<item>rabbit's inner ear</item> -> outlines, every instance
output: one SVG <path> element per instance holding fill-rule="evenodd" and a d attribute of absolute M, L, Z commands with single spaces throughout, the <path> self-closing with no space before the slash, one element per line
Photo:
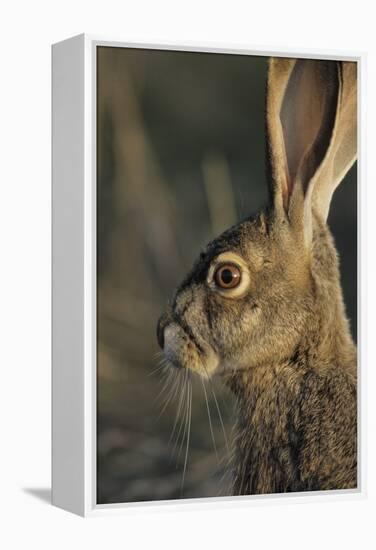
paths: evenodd
<path fill-rule="evenodd" d="M 289 79 L 281 107 L 280 118 L 282 129 L 286 163 L 285 167 L 290 197 L 292 195 L 296 186 L 302 186 L 301 191 L 306 194 L 309 184 L 324 158 L 329 146 L 335 122 L 337 107 L 339 83 L 337 62 L 329 61 L 297 60 Z"/>

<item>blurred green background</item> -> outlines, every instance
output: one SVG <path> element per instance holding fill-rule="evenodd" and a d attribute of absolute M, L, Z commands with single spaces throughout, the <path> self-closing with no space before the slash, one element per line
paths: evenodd
<path fill-rule="evenodd" d="M 233 223 L 257 211 L 267 200 L 264 152 L 264 111 L 267 58 L 247 56 L 99 47 L 97 64 L 97 273 L 98 404 L 97 433 L 97 502 L 104 503 L 230 495 L 225 468 L 228 453 L 215 399 L 209 386 L 208 395 L 216 453 L 214 449 L 203 388 L 198 380 L 193 383 L 192 419 L 187 471 L 182 489 L 182 476 L 185 449 L 173 453 L 174 442 L 170 440 L 179 400 L 172 398 L 160 415 L 167 393 L 158 396 L 165 380 L 158 369 L 158 349 L 155 334 L 157 320 L 172 292 L 205 244 Z M 347 309 L 353 333 L 356 338 L 357 248 L 357 196 L 356 171 L 354 167 L 335 194 L 329 220 L 341 258 L 341 271 Z M 234 415 L 234 399 L 217 379 L 213 383 L 227 436 L 230 441 Z"/>

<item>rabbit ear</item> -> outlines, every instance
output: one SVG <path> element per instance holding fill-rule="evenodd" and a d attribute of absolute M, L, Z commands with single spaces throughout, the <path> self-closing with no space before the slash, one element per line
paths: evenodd
<path fill-rule="evenodd" d="M 354 102 L 354 79 L 349 78 L 349 63 L 344 64 L 339 62 L 297 59 L 271 58 L 269 68 L 267 99 L 267 129 L 269 152 L 269 158 L 275 211 L 279 215 L 287 215 L 292 222 L 300 222 L 304 227 L 307 240 L 311 235 L 311 217 L 312 201 L 321 216 L 326 219 L 332 193 L 354 161 L 356 152 L 356 120 Z"/>

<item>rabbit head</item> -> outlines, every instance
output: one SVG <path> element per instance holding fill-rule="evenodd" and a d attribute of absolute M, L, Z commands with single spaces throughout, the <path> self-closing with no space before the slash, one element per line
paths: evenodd
<path fill-rule="evenodd" d="M 356 159 L 356 63 L 346 62 L 274 58 L 269 62 L 266 114 L 268 163 L 270 186 L 270 203 L 265 211 L 234 226 L 207 245 L 190 272 L 176 291 L 173 300 L 159 320 L 157 331 L 159 343 L 170 363 L 179 368 L 189 369 L 209 378 L 213 374 L 277 363 L 292 356 L 299 343 L 307 335 L 308 327 L 323 322 L 318 317 L 318 300 L 337 300 L 333 307 L 338 309 L 342 303 L 336 252 L 326 224 L 332 194 Z M 320 303 L 321 311 L 330 304 Z M 320 295 L 320 284 L 326 288 Z"/>

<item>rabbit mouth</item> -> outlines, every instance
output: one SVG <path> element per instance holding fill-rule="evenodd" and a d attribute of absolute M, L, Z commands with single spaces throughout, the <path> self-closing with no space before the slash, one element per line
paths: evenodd
<path fill-rule="evenodd" d="M 166 359 L 170 362 L 173 367 L 178 368 L 188 369 L 195 372 L 208 379 L 217 368 L 219 363 L 218 357 L 212 347 L 206 344 L 199 343 L 196 337 L 179 324 L 173 321 L 164 328 L 163 341 L 163 349 Z"/>

